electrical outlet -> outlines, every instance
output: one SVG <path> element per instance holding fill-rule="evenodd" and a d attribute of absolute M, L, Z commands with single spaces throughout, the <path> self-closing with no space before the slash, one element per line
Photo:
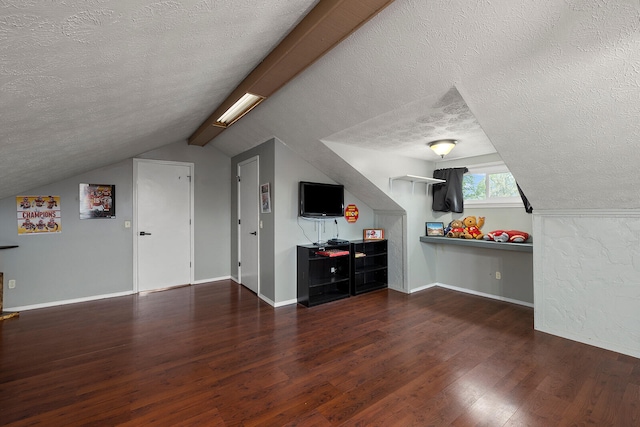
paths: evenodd
<path fill-rule="evenodd" d="M 8 288 L 10 289 L 14 289 L 16 285 L 16 280 L 9 280 L 8 283 Z"/>
<path fill-rule="evenodd" d="M 501 278 L 501 272 L 497 271 L 495 274 L 495 278 L 498 280 L 502 279 Z"/>

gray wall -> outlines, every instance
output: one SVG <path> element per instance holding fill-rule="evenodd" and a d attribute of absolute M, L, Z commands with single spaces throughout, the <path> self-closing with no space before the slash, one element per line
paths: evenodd
<path fill-rule="evenodd" d="M 263 223 L 263 228 L 260 232 L 260 295 L 274 305 L 280 305 L 296 302 L 296 245 L 310 244 L 317 239 L 316 223 L 298 218 L 298 182 L 303 180 L 320 182 L 335 183 L 331 179 L 296 154 L 278 139 L 271 139 L 265 143 L 232 158 L 231 175 L 234 179 L 231 191 L 231 261 L 230 266 L 232 275 L 238 275 L 237 217 L 237 182 L 235 178 L 238 163 L 258 155 L 259 159 L 259 183 L 271 183 L 272 213 L 259 214 Z M 362 228 L 371 228 L 373 224 L 373 211 L 346 190 L 345 195 L 345 204 L 356 203 L 360 213 L 357 223 L 347 223 L 343 217 L 337 220 L 337 226 L 331 221 L 326 221 L 321 238 L 327 239 L 335 236 L 337 228 L 340 237 L 349 240 L 362 239 Z"/>
<path fill-rule="evenodd" d="M 455 246 L 443 244 L 439 245 L 427 243 L 421 243 L 425 250 L 435 251 L 436 267 L 436 282 L 446 285 L 467 289 L 471 291 L 487 294 L 518 301 L 533 304 L 533 254 L 529 253 Z M 435 220 L 443 222 L 445 226 L 454 218 L 462 218 L 472 215 L 478 217 L 482 216 L 486 218 L 482 231 L 487 232 L 497 229 L 516 229 L 532 233 L 532 215 L 526 213 L 523 206 L 518 208 L 465 208 L 463 214 L 433 212 Z M 496 279 L 495 274 L 498 270 L 501 274 L 501 279 Z M 420 235 L 425 234 L 424 229 Z"/>
<path fill-rule="evenodd" d="M 421 243 L 426 247 L 430 247 L 435 250 L 437 259 L 436 274 L 436 281 L 441 284 L 469 290 L 473 292 L 491 295 L 506 299 L 527 303 L 533 305 L 533 257 L 532 253 L 457 246 L 442 244 Z M 496 272 L 501 272 L 501 279 L 496 279 Z"/>
<path fill-rule="evenodd" d="M 230 260 L 229 247 L 231 233 L 228 225 L 230 220 L 230 181 L 231 159 L 210 144 L 204 147 L 190 146 L 183 142 L 178 142 L 137 156 L 138 158 L 187 162 L 194 163 L 195 175 L 194 192 L 194 217 L 195 225 L 194 240 L 195 264 L 194 279 L 198 281 L 228 277 Z"/>
<path fill-rule="evenodd" d="M 0 251 L 0 271 L 4 271 L 4 304 L 6 309 L 37 305 L 45 305 L 131 292 L 133 288 L 133 228 L 125 229 L 123 221 L 132 219 L 133 160 L 128 160 L 26 192 L 23 195 L 61 195 L 62 234 L 18 236 L 17 229 L 15 196 L 0 200 L 0 244 L 19 244 L 19 248 Z M 141 158 L 190 162 L 195 164 L 195 281 L 229 277 L 229 218 L 230 158 L 213 147 L 191 147 L 182 141 L 142 155 Z M 79 220 L 79 183 L 115 184 L 116 188 L 116 219 L 92 220 Z M 16 279 L 16 289 L 7 289 L 9 279 Z"/>
<path fill-rule="evenodd" d="M 296 299 L 296 246 L 310 244 L 317 241 L 317 222 L 304 219 L 298 217 L 298 203 L 299 181 L 334 183 L 336 182 L 304 160 L 280 141 L 276 139 L 276 196 L 275 200 L 277 212 L 275 228 L 276 236 L 275 246 L 276 286 L 276 303 L 290 302 Z M 348 240 L 363 239 L 363 228 L 372 228 L 374 223 L 373 211 L 345 188 L 345 205 L 355 204 L 359 211 L 359 219 L 354 223 L 348 223 L 343 217 L 336 219 L 337 224 L 332 220 L 326 220 L 321 228 L 321 240 L 327 240 L 339 234 L 340 238 Z"/>
<path fill-rule="evenodd" d="M 17 236 L 16 199 L 11 197 L 0 200 L 0 242 L 18 244 L 19 248 L 0 251 L 0 271 L 4 271 L 4 305 L 6 309 L 131 291 L 133 270 L 132 237 L 131 229 L 124 229 L 124 220 L 132 220 L 132 161 L 129 160 L 29 191 L 23 195 L 60 195 L 61 220 L 62 232 L 58 234 Z M 116 219 L 79 220 L 79 183 L 114 184 L 116 189 Z M 16 279 L 16 289 L 8 289 L 7 282 L 11 279 Z"/>

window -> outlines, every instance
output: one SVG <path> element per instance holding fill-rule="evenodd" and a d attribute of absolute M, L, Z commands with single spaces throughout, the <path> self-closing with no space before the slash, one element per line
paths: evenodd
<path fill-rule="evenodd" d="M 517 187 L 515 179 L 503 163 L 497 164 L 492 164 L 479 165 L 468 167 L 469 171 L 463 175 L 463 196 L 465 205 L 478 207 L 483 206 L 505 206 L 503 207 L 521 206 L 522 202 Z"/>

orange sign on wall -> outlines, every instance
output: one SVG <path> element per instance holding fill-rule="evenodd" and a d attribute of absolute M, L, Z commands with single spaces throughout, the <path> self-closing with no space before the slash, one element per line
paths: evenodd
<path fill-rule="evenodd" d="M 355 204 L 349 204 L 345 209 L 344 216 L 348 223 L 355 223 L 358 219 L 359 213 L 358 209 Z"/>

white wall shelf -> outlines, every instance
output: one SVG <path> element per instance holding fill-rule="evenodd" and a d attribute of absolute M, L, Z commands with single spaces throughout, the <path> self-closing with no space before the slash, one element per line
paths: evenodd
<path fill-rule="evenodd" d="M 433 184 L 446 182 L 445 180 L 433 178 L 425 177 L 414 175 L 402 175 L 404 176 L 390 177 L 389 180 L 389 184 L 391 193 L 393 190 L 393 181 L 398 180 L 408 181 L 412 183 L 412 194 L 414 191 L 415 183 L 422 183 L 426 184 L 426 191 L 428 191 L 428 186 Z"/>

